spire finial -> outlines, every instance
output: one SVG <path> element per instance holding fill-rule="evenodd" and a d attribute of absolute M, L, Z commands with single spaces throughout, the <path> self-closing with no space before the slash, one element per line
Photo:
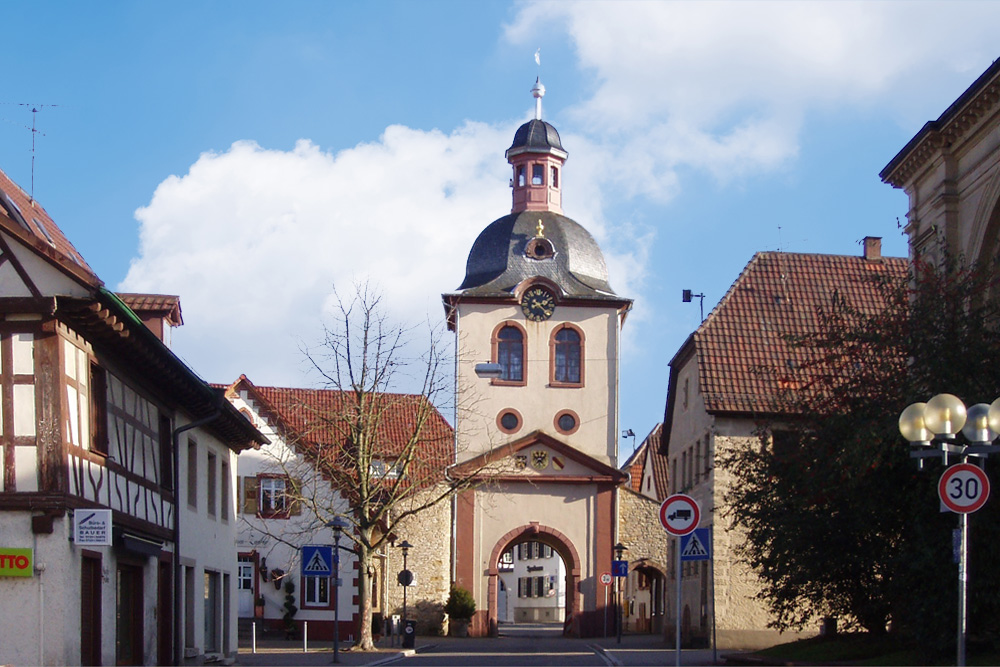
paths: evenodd
<path fill-rule="evenodd" d="M 542 116 L 542 99 L 545 94 L 545 87 L 540 81 L 540 77 L 536 77 L 536 82 L 531 91 L 535 99 L 535 120 L 541 120 Z"/>
<path fill-rule="evenodd" d="M 541 218 L 539 218 L 537 223 L 536 230 L 536 238 L 544 238 L 544 226 L 543 222 Z"/>

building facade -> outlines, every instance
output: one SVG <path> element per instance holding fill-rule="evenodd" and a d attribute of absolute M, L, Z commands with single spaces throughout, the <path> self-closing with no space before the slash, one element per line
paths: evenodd
<path fill-rule="evenodd" d="M 0 662 L 18 664 L 172 664 L 230 659 L 236 654 L 234 563 L 236 527 L 234 490 L 237 451 L 265 442 L 264 437 L 172 353 L 163 341 L 163 333 L 181 320 L 177 297 L 115 294 L 108 291 L 40 205 L 0 172 L 0 459 L 0 555 L 13 556 L 16 567 L 0 569 L 0 609 L 8 620 L 0 629 Z"/>
<path fill-rule="evenodd" d="M 684 562 L 678 574 L 676 560 L 677 539 L 670 539 L 668 566 L 670 583 L 667 587 L 668 639 L 672 641 L 677 614 L 676 577 L 680 576 L 682 643 L 708 645 L 714 619 L 718 648 L 760 648 L 816 633 L 780 633 L 768 627 L 769 616 L 765 605 L 755 597 L 760 588 L 755 574 L 741 562 L 736 551 L 743 538 L 741 530 L 725 517 L 726 493 L 733 481 L 731 475 L 716 465 L 721 456 L 733 448 L 759 442 L 762 428 L 794 417 L 783 398 L 797 389 L 797 368 L 806 368 L 812 359 L 807 348 L 795 345 L 791 337 L 817 330 L 818 310 L 840 297 L 862 312 L 874 312 L 885 306 L 873 276 L 900 278 L 908 271 L 906 259 L 882 257 L 880 239 L 868 237 L 861 257 L 772 252 L 757 252 L 715 308 L 672 358 L 661 451 L 669 460 L 669 493 L 687 493 L 697 501 L 702 511 L 700 527 L 710 527 L 712 561 Z"/>
<path fill-rule="evenodd" d="M 512 212 L 488 225 L 476 240 L 469 255 L 465 279 L 457 291 L 443 296 L 450 329 L 456 333 L 456 444 L 459 469 L 473 468 L 487 461 L 504 462 L 506 469 L 493 474 L 489 484 L 463 493 L 456 502 L 455 582 L 473 593 L 479 610 L 470 630 L 478 635 L 497 633 L 501 555 L 522 543 L 535 542 L 551 547 L 564 563 L 565 627 L 570 634 L 593 635 L 602 633 L 605 604 L 598 576 L 610 568 L 617 536 L 618 486 L 627 478 L 617 467 L 618 352 L 621 328 L 632 302 L 612 291 L 600 247 L 582 226 L 562 214 L 563 165 L 567 156 L 555 127 L 541 119 L 542 85 L 535 83 L 536 117 L 519 128 L 506 155 L 512 170 Z"/>

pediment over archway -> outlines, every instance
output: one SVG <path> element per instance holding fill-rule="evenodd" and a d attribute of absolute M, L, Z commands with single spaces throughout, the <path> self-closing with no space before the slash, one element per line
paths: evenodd
<path fill-rule="evenodd" d="M 618 484 L 627 481 L 627 475 L 621 471 L 577 450 L 566 443 L 542 431 L 535 431 L 517 440 L 504 444 L 459 464 L 455 470 L 460 474 L 468 474 L 481 470 L 483 475 L 496 479 L 531 482 L 543 481 L 558 482 L 600 482 Z"/>

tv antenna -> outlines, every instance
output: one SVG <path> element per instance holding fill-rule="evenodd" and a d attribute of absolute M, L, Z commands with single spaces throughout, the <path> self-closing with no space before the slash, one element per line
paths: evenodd
<path fill-rule="evenodd" d="M 690 303 L 693 297 L 699 297 L 701 320 L 704 321 L 704 313 L 703 304 L 705 295 L 703 293 L 695 294 L 692 293 L 692 290 L 688 289 L 682 289 L 682 301 L 685 303 Z"/>
<path fill-rule="evenodd" d="M 32 114 L 32 124 L 30 128 L 23 126 L 31 131 L 32 135 L 31 160 L 31 182 L 29 199 L 33 202 L 34 177 L 34 173 L 36 150 L 36 135 L 47 136 L 37 129 L 36 120 L 37 113 L 43 108 L 50 107 L 57 107 L 62 105 L 54 104 L 13 103 L 6 103 L 24 107 L 29 107 Z"/>

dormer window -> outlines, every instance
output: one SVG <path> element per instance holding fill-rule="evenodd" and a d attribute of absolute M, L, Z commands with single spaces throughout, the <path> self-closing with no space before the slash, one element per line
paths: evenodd
<path fill-rule="evenodd" d="M 533 164 L 532 167 L 532 185 L 544 185 L 544 165 L 538 164 Z"/>

